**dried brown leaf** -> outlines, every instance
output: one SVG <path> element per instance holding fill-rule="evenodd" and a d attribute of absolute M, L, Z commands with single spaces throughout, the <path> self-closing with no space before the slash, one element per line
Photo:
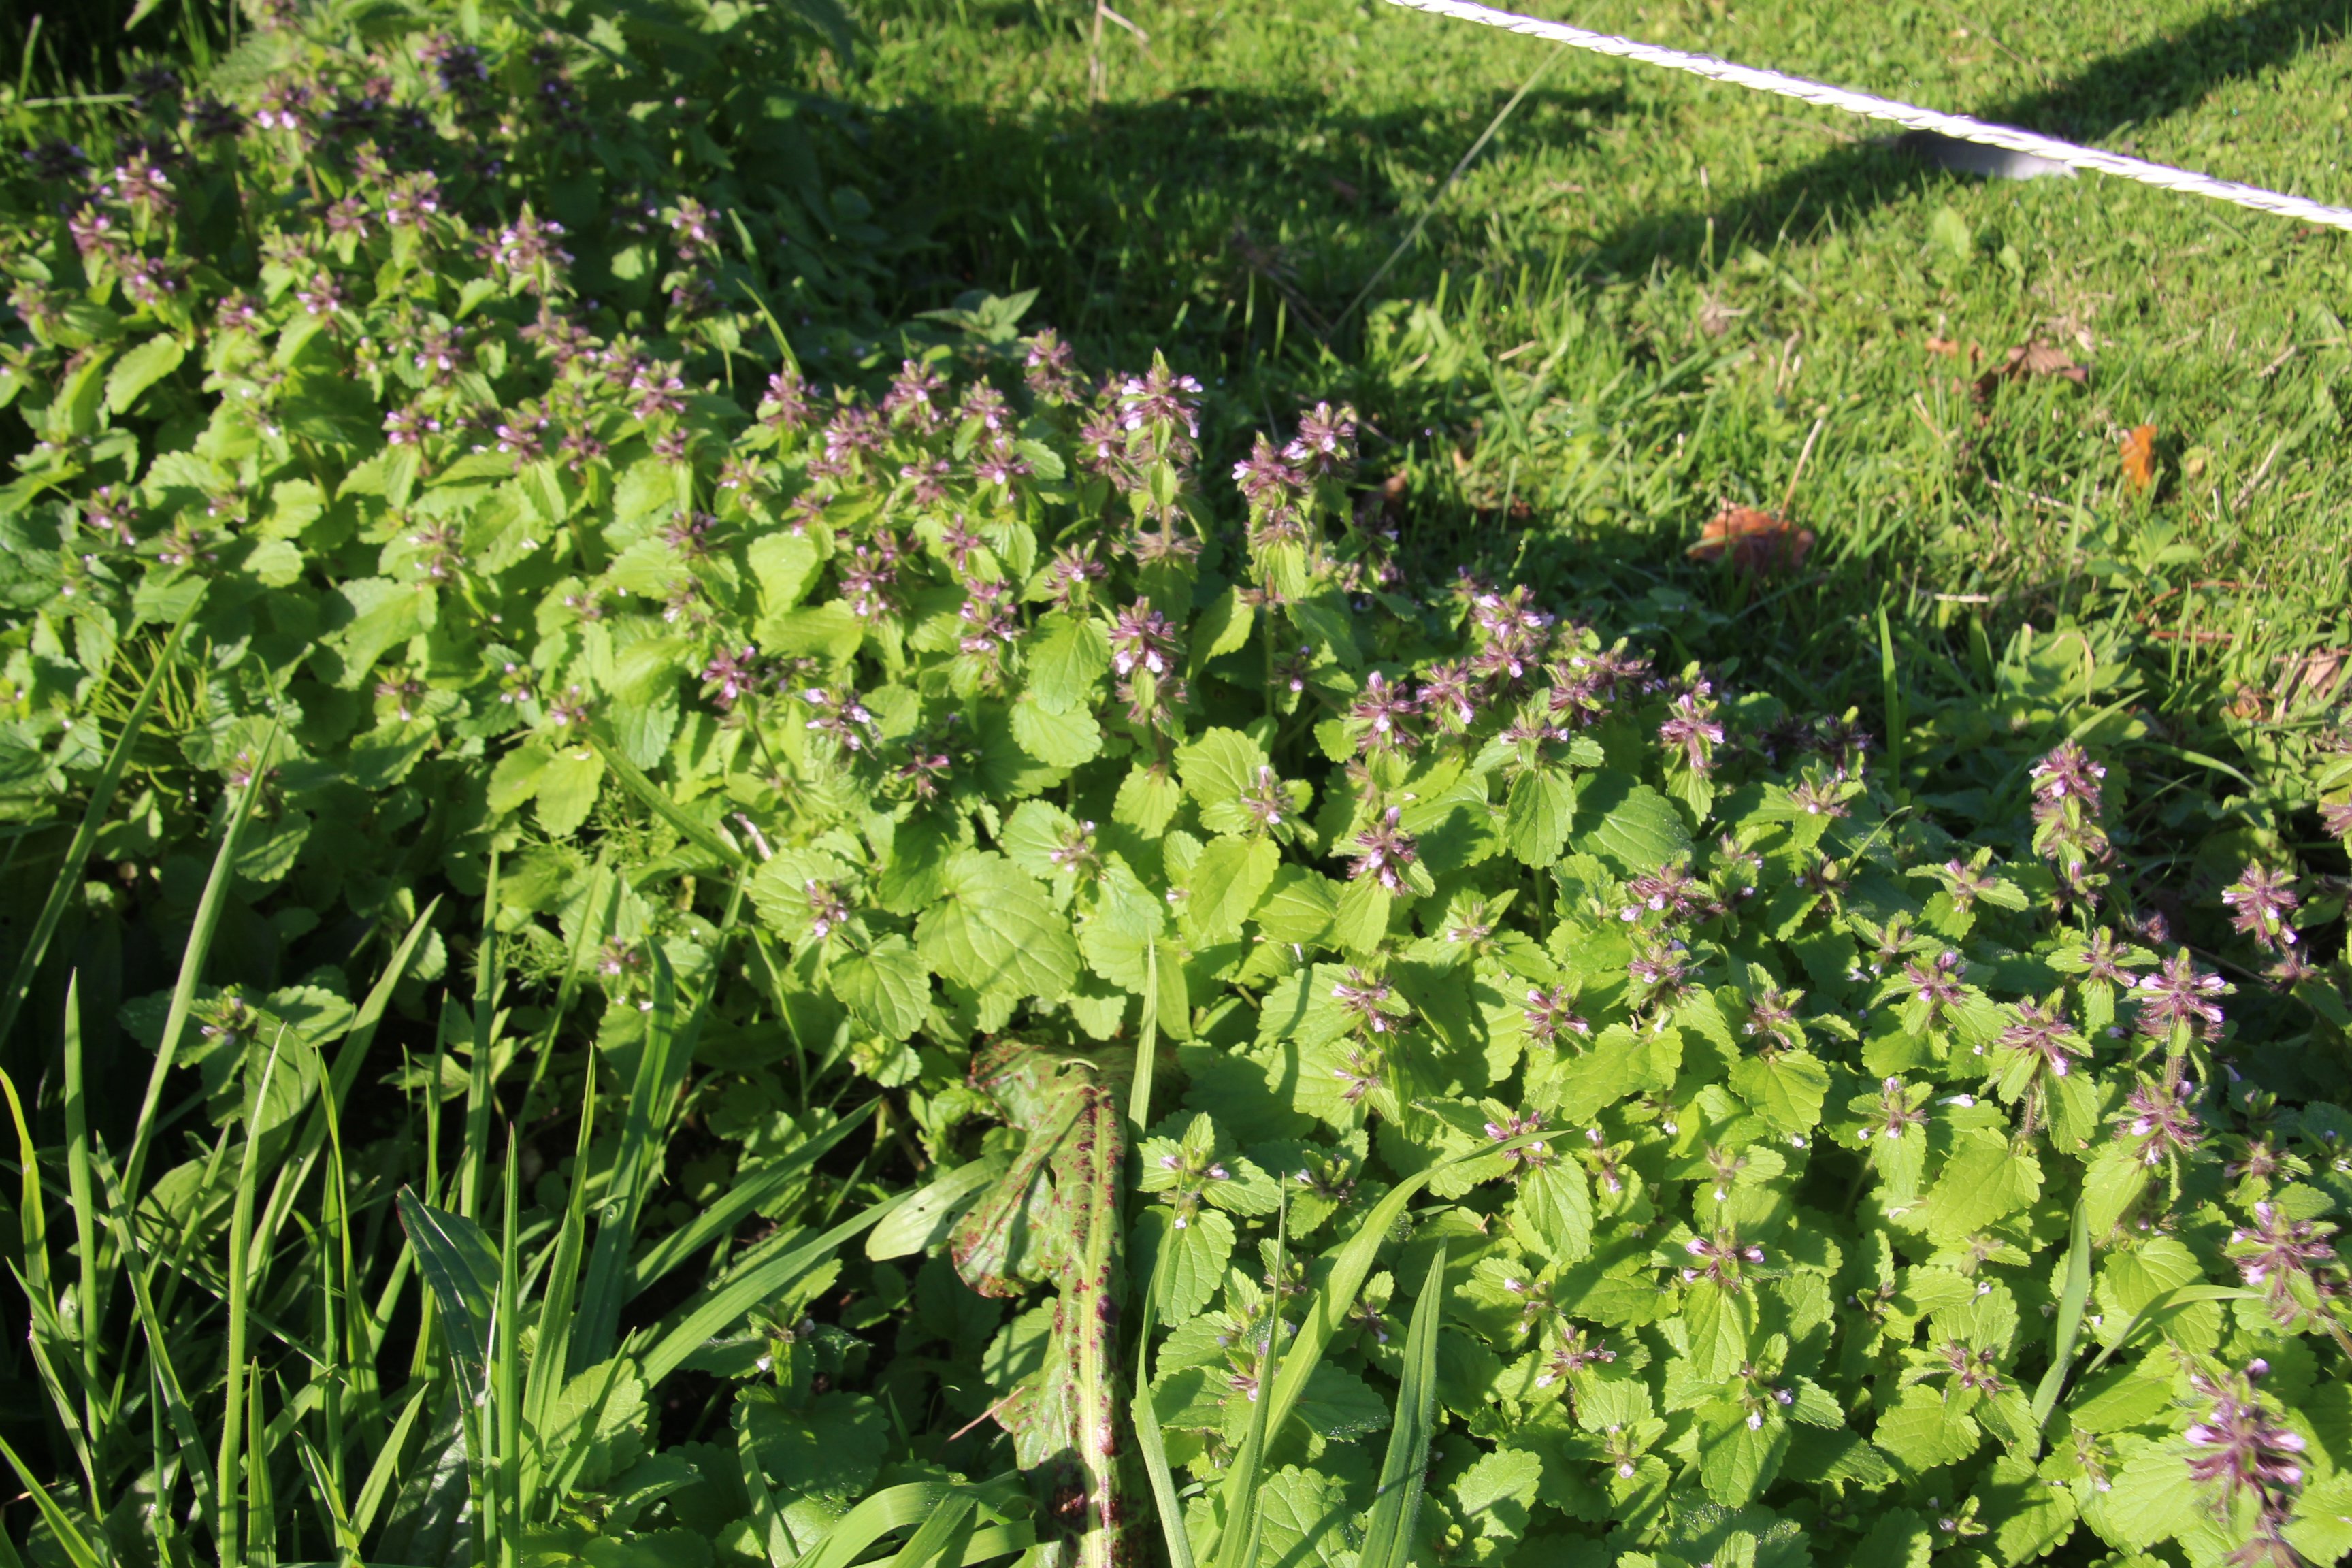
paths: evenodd
<path fill-rule="evenodd" d="M 1688 547 L 1686 553 L 1692 558 L 1711 563 L 1720 561 L 1728 551 L 1737 568 L 1759 576 L 1783 566 L 1797 570 L 1817 537 L 1812 531 L 1795 527 L 1780 515 L 1753 509 L 1729 506 L 1705 525 L 1699 541 Z"/>

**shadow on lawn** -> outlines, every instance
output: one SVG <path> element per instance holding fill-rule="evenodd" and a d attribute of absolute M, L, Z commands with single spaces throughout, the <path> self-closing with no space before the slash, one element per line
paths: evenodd
<path fill-rule="evenodd" d="M 2286 63 L 2352 32 L 2352 14 L 2340 0 L 2271 0 L 2242 14 L 2218 12 L 2173 35 L 2097 58 L 2043 90 L 1958 112 L 2088 145 L 2193 107 L 2221 86 Z M 1890 159 L 1879 145 L 1841 147 L 1754 193 L 1711 210 L 1696 208 L 1655 215 L 1601 238 L 1595 249 L 1603 264 L 1620 270 L 1641 270 L 1658 258 L 1686 262 L 1701 254 L 1710 216 L 1723 239 L 1766 245 L 1784 232 L 1801 238 L 1815 231 L 1832 206 L 1843 215 L 1890 203 L 1946 178 L 1942 173 L 1907 159 Z"/>
<path fill-rule="evenodd" d="M 1131 334 L 1192 348 L 1205 337 L 1244 360 L 1268 348 L 1267 324 L 1286 296 L 1290 330 L 1335 318 L 1402 236 L 1426 194 L 1453 165 L 1499 102 L 1438 110 L 1412 105 L 1372 116 L 1332 113 L 1319 99 L 1189 88 L 1156 101 L 1060 115 L 1000 114 L 963 105 L 915 107 L 886 118 L 875 150 L 907 177 L 906 195 L 930 210 L 939 271 L 911 279 L 908 304 L 919 309 L 975 285 L 1039 287 L 1038 319 L 1108 347 Z M 2097 142 L 2192 107 L 2225 83 L 2252 77 L 2352 33 L 2344 0 L 2270 0 L 2241 14 L 2215 14 L 2172 35 L 2091 60 L 2044 89 L 1972 108 L 1977 117 L 2083 142 Z M 1837 148 L 1727 203 L 1656 210 L 1582 240 L 1526 259 L 1632 275 L 1700 257 L 1712 218 L 1717 245 L 1811 237 L 1832 215 L 1844 222 L 1939 184 L 1948 176 L 1870 141 Z M 1588 142 L 1631 117 L 1623 93 L 1536 91 L 1522 105 L 1502 138 L 1517 143 Z M 1382 293 L 1403 298 L 1435 286 L 1437 247 L 1426 244 L 1389 279 Z M 1489 205 L 1503 218 L 1557 201 L 1560 192 L 1531 188 L 1521 202 Z M 1416 175 L 1404 190 L 1390 185 L 1382 167 Z M 1171 334 L 1167 322 L 1184 300 L 1193 313 Z M 1257 295 L 1236 310 L 1254 272 Z"/>

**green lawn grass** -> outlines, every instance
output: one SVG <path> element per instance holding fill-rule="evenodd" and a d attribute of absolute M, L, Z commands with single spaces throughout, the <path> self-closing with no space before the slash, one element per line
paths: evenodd
<path fill-rule="evenodd" d="M 876 147 L 940 243 L 907 303 L 929 305 L 967 286 L 1038 289 L 1032 319 L 1059 323 L 1101 364 L 1134 364 L 1156 346 L 1220 384 L 1230 438 L 1314 395 L 1354 397 L 1378 429 L 1373 463 L 1407 479 L 1407 540 L 1432 563 L 1478 556 L 1553 573 L 1559 591 L 1663 582 L 1734 625 L 1700 649 L 1841 701 L 1876 694 L 1875 611 L 1888 610 L 1909 679 L 1932 692 L 1987 678 L 2019 627 L 2080 620 L 2137 658 L 2169 711 L 2205 716 L 2245 689 L 2273 691 L 2291 654 L 2345 642 L 2352 514 L 2345 486 L 2345 236 L 2100 177 L 1989 183 L 1920 166 L 1885 144 L 1889 127 L 1363 0 L 1132 6 L 1150 43 L 1108 29 L 1100 102 L 1090 92 L 1087 15 L 1078 6 L 898 0 L 865 13 L 874 45 L 845 92 L 882 112 Z M 1599 3 L 1575 22 L 2095 143 L 2323 200 L 2344 201 L 2352 8 L 2302 1 L 2051 7 L 2018 4 Z M 1684 564 L 1681 551 L 1725 501 L 1777 508 L 1815 421 L 1824 422 L 1791 510 L 1820 539 L 1803 571 L 1759 600 L 1728 573 Z M 1969 362 L 2040 337 L 2089 368 L 2088 385 L 2040 378 L 1971 397 Z M 2124 482 L 2119 440 L 2152 423 L 2160 478 L 2147 495 Z M 1440 184 L 1517 89 L 1542 79 L 1453 188 Z M 1352 320 L 1347 306 L 1433 201 L 1427 229 Z"/>

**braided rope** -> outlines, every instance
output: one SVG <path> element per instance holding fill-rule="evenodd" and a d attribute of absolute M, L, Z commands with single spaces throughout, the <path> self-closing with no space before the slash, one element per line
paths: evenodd
<path fill-rule="evenodd" d="M 2000 148 L 2163 189 L 2199 195 L 2320 226 L 2352 231 L 2352 211 L 2131 157 L 2083 147 L 2020 130 L 1924 109 L 1780 73 L 1498 10 L 1469 0 L 1390 0 L 1403 7 L 1501 28 L 1613 57 L 1634 60 L 1940 134 L 1957 140 Z"/>

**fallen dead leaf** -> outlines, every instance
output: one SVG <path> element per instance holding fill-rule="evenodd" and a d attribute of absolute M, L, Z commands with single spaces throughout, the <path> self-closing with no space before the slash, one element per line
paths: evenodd
<path fill-rule="evenodd" d="M 1747 314 L 1745 310 L 1731 308 L 1711 296 L 1704 303 L 1697 318 L 1697 326 L 1709 337 L 1720 337 L 1728 330 L 1733 321 Z"/>
<path fill-rule="evenodd" d="M 1948 357 L 1957 356 L 1959 352 L 1959 344 L 1955 341 L 1935 336 L 1931 336 L 1926 340 L 1925 346 L 1928 352 Z"/>
<path fill-rule="evenodd" d="M 2352 661 L 2352 648 L 2316 648 L 2284 660 L 2285 670 L 2277 684 L 2279 705 L 2282 710 L 2305 701 L 2325 704 L 2340 689 L 2347 675 L 2347 663 Z"/>
<path fill-rule="evenodd" d="M 2076 364 L 2065 352 L 2045 340 L 2038 338 L 2009 349 L 2000 362 L 1981 374 L 1973 384 L 1973 394 L 1979 401 L 1990 398 L 2000 382 L 2024 379 L 2035 375 L 2055 375 L 2086 386 L 2089 374 L 2088 368 Z"/>
<path fill-rule="evenodd" d="M 2120 457 L 2125 474 L 2134 489 L 2145 491 L 2153 484 L 2156 475 L 2156 458 L 2154 445 L 2156 427 L 2153 424 L 2143 424 L 2131 430 L 2122 440 Z"/>
<path fill-rule="evenodd" d="M 1688 557 L 1710 563 L 1720 561 L 1728 551 L 1736 566 L 1752 574 L 1763 574 L 1784 565 L 1792 571 L 1798 568 L 1817 537 L 1811 529 L 1795 528 L 1782 516 L 1748 508 L 1729 506 L 1705 525 L 1700 539 L 1685 551 Z"/>

